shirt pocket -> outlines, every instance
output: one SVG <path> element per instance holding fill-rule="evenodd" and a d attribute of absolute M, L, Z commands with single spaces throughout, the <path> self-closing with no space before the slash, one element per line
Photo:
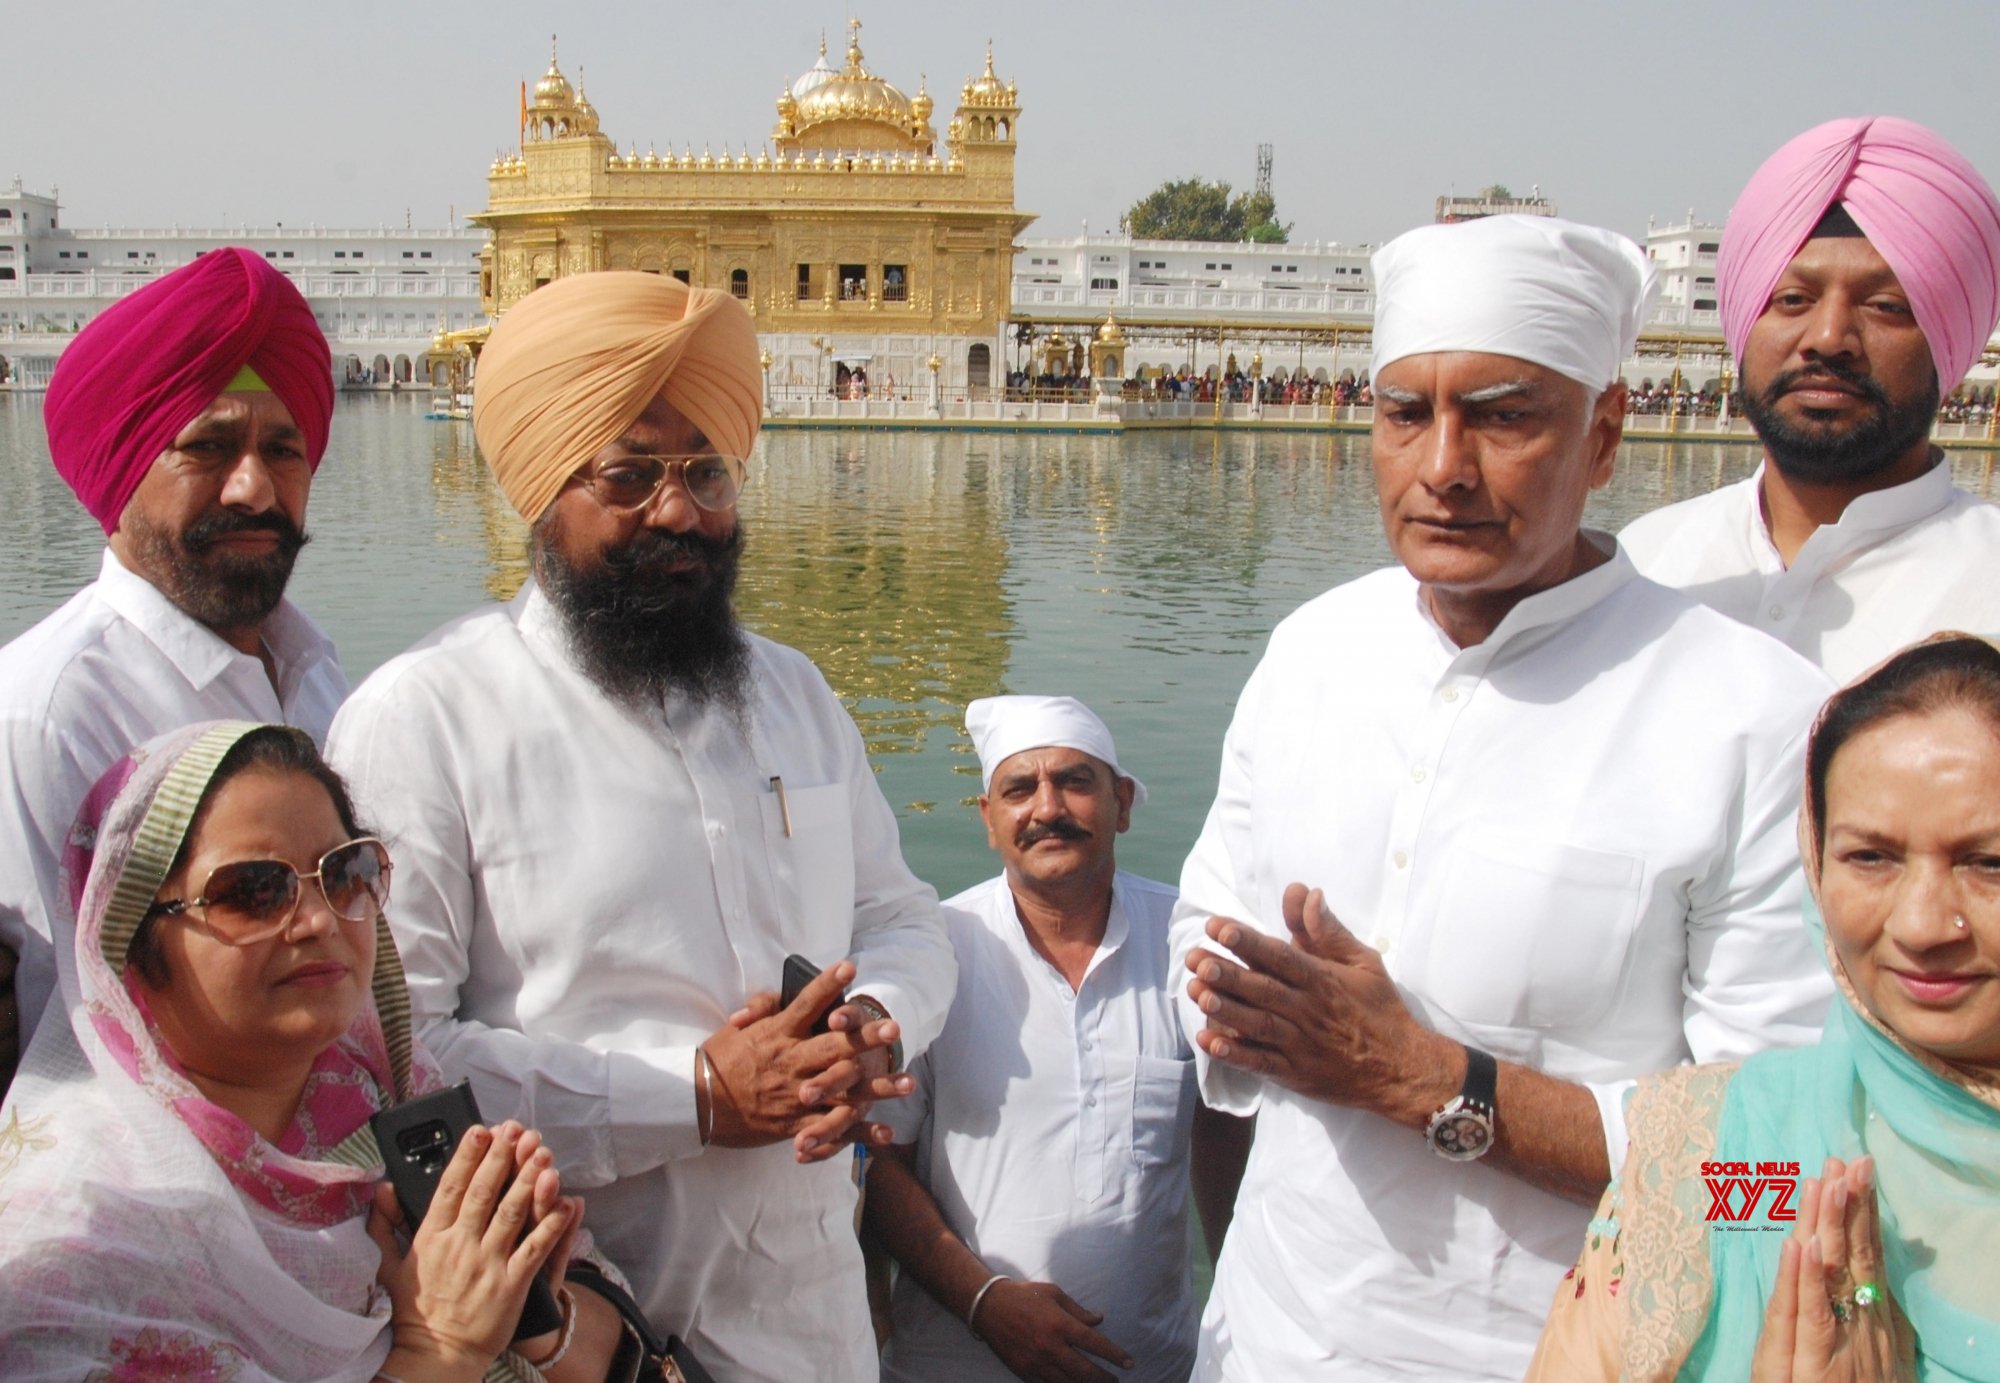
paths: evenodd
<path fill-rule="evenodd" d="M 1536 840 L 1496 830 L 1456 847 L 1447 868 L 1431 930 L 1421 993 L 1463 1022 L 1488 1026 L 1567 1029 L 1589 1024 L 1605 1014 L 1616 997 L 1637 922 L 1644 865 L 1640 858 L 1619 852 Z"/>
<path fill-rule="evenodd" d="M 773 875 L 783 897 L 792 901 L 791 916 L 777 920 L 777 928 L 786 939 L 786 947 L 825 967 L 848 955 L 852 948 L 855 876 L 851 803 L 846 783 L 798 788 L 786 783 L 782 795 L 773 790 L 760 795 L 764 829 Z"/>
<path fill-rule="evenodd" d="M 1196 1096 L 1194 1058 L 1163 1058 L 1141 1055 L 1136 1058 L 1134 1075 L 1132 1145 L 1135 1162 L 1142 1167 L 1168 1164 L 1187 1156 Z"/>

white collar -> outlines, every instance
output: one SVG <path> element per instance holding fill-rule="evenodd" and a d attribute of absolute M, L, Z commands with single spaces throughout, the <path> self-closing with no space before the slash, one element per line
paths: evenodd
<path fill-rule="evenodd" d="M 125 567 L 107 546 L 103 556 L 95 592 L 111 610 L 137 629 L 197 689 L 206 689 L 239 659 L 249 657 L 178 607 L 149 580 Z M 333 657 L 333 643 L 287 600 L 282 600 L 259 632 L 283 679 L 283 670 L 320 656 Z"/>
<path fill-rule="evenodd" d="M 1610 534 L 1583 528 L 1582 535 L 1607 556 L 1607 561 L 1558 585 L 1526 597 L 1514 605 L 1484 641 L 1464 649 L 1455 644 L 1436 621 L 1419 583 L 1415 600 L 1424 621 L 1435 630 L 1452 656 L 1477 653 L 1490 657 L 1508 643 L 1537 630 L 1569 622 L 1605 600 L 1639 574 L 1622 546 Z"/>
<path fill-rule="evenodd" d="M 1844 550 L 1862 539 L 1884 531 L 1905 528 L 1944 510 L 1951 502 L 1954 486 L 1949 460 L 1940 452 L 1930 468 L 1914 479 L 1887 488 L 1866 492 L 1849 501 L 1836 523 L 1819 525 L 1801 548 L 1800 557 L 1814 545 Z M 1763 546 L 1775 553 L 1763 504 L 1763 482 L 1770 463 L 1766 457 L 1752 477 L 1748 488 L 1752 501 L 1751 523 Z M 1829 535 L 1822 543 L 1821 534 Z"/>

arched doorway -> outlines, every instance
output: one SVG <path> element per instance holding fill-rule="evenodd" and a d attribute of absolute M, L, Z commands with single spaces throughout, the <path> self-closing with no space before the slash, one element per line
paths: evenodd
<path fill-rule="evenodd" d="M 971 344 L 967 357 L 967 372 L 968 394 L 973 397 L 985 397 L 990 389 L 992 364 L 990 346 L 984 342 Z"/>

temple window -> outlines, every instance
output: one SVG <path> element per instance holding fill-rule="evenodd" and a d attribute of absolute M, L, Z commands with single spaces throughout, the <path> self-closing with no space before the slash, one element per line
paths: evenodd
<path fill-rule="evenodd" d="M 903 302 L 908 300 L 907 266 L 896 264 L 890 264 L 884 266 L 883 285 L 883 300 L 890 302 Z"/>
<path fill-rule="evenodd" d="M 746 270 L 740 268 L 732 271 L 730 278 L 730 289 L 732 296 L 738 299 L 747 301 L 749 297 L 749 277 Z"/>
<path fill-rule="evenodd" d="M 864 264 L 841 264 L 838 268 L 840 288 L 840 296 L 842 300 L 856 300 L 865 299 L 868 295 L 868 267 Z"/>
<path fill-rule="evenodd" d="M 799 263 L 797 267 L 797 300 L 803 302 L 813 299 L 812 267 L 811 263 Z"/>

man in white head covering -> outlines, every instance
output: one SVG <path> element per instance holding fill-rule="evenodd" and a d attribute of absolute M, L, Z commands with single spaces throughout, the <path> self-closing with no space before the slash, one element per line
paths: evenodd
<path fill-rule="evenodd" d="M 1224 745 L 1218 797 L 1184 870 L 1172 935 L 1202 1092 L 1207 1103 L 1258 1123 L 1205 1320 L 1195 1378 L 1520 1378 L 1589 1210 L 1625 1151 L 1622 1093 L 1640 1073 L 1809 1039 L 1818 1029 L 1828 985 L 1805 936 L 1794 834 L 1804 733 L 1829 683 L 1789 650 L 1638 576 L 1613 540 L 1581 525 L 1587 497 L 1610 478 L 1624 414 L 1620 367 L 1633 348 L 1653 283 L 1638 247 L 1608 232 L 1546 218 L 1502 218 L 1412 231 L 1376 254 L 1373 458 L 1385 531 L 1399 564 L 1325 593 L 1280 624 L 1241 697 Z"/>
<path fill-rule="evenodd" d="M 1244 1142 L 1228 1115 L 1196 1114 L 1192 1049 L 1176 1018 L 1166 936 L 1176 890 L 1115 868 L 1114 842 L 1147 792 L 1121 765 L 1108 727 L 1077 699 L 1055 696 L 1000 696 L 973 701 L 965 720 L 982 767 L 981 818 L 1005 871 L 943 906 L 959 964 L 959 986 L 943 1032 L 911 1067 L 917 1093 L 877 1109 L 895 1127 L 895 1145 L 873 1163 L 866 1202 L 867 1230 L 902 1263 L 883 1375 L 891 1382 L 1007 1383 L 1014 1378 L 1108 1378 L 1107 1364 L 1135 1383 L 1182 1383 L 1193 1360 L 1196 1326 L 1187 1226 L 1191 1161 L 1202 1210 L 1225 1216 Z"/>

